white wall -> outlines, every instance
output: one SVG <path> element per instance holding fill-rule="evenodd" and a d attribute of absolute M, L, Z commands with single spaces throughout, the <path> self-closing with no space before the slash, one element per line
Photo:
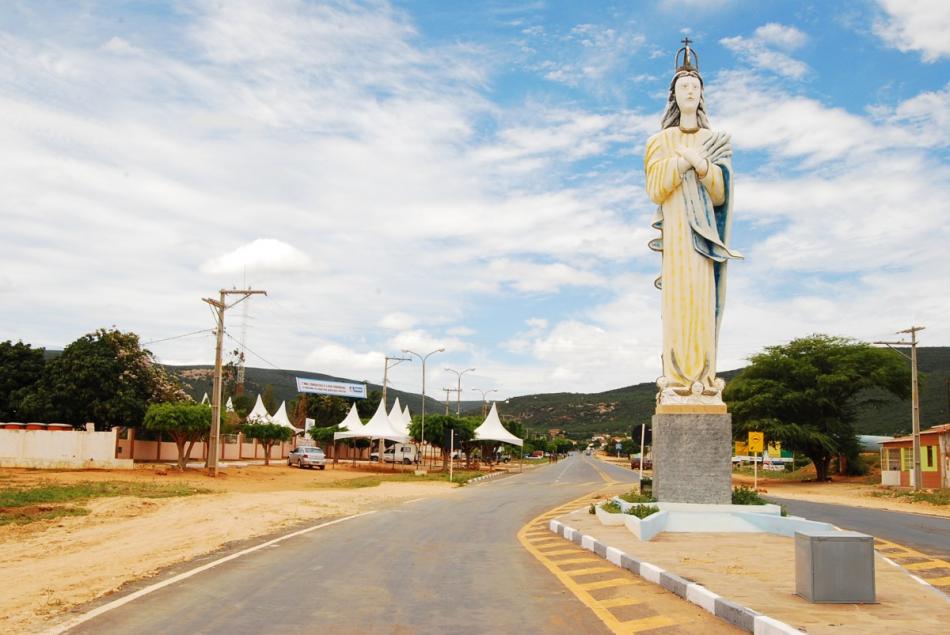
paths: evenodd
<path fill-rule="evenodd" d="M 44 468 L 51 469 L 78 469 L 91 468 L 132 469 L 133 465 L 130 459 L 115 459 L 116 431 L 104 432 L 31 430 L 0 430 L 0 467 Z"/>

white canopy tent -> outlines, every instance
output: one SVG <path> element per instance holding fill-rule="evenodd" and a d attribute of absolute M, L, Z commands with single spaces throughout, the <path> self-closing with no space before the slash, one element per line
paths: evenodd
<path fill-rule="evenodd" d="M 245 420 L 250 423 L 271 423 L 271 418 L 264 405 L 260 393 L 254 407 Z"/>
<path fill-rule="evenodd" d="M 226 403 L 226 412 L 235 412 L 233 404 L 232 399 L 233 398 L 229 397 Z"/>
<path fill-rule="evenodd" d="M 364 438 L 390 440 L 403 443 L 409 440 L 408 435 L 396 429 L 392 424 L 388 415 L 387 415 L 384 402 L 381 402 L 376 412 L 367 424 L 360 431 L 342 431 L 334 433 L 334 440 L 353 438 Z"/>
<path fill-rule="evenodd" d="M 280 406 L 275 413 L 275 414 L 270 417 L 270 423 L 279 425 L 290 428 L 296 432 L 301 431 L 294 426 L 289 419 L 286 410 L 286 402 L 282 402 Z"/>
<path fill-rule="evenodd" d="M 346 417 L 338 426 L 340 428 L 344 431 L 355 432 L 359 432 L 365 427 L 358 415 L 358 414 L 355 402 L 351 407 L 351 408 Z"/>
<path fill-rule="evenodd" d="M 522 448 L 521 457 L 523 470 L 523 440 L 515 436 L 506 430 L 502 425 L 497 412 L 496 403 L 493 402 L 491 409 L 484 422 L 474 430 L 474 441 L 498 441 L 518 446 Z"/>
<path fill-rule="evenodd" d="M 411 416 L 409 410 L 408 405 L 406 405 L 402 413 L 402 417 L 404 422 L 405 428 L 406 433 L 408 434 L 410 429 L 411 421 Z"/>

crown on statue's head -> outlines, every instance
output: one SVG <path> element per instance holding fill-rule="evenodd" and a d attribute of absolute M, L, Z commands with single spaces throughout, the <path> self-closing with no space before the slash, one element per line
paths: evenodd
<path fill-rule="evenodd" d="M 689 45 L 693 42 L 686 36 L 681 42 L 685 45 L 677 51 L 675 58 L 675 68 L 676 72 L 687 71 L 699 72 L 699 67 L 698 56 L 695 51 Z"/>

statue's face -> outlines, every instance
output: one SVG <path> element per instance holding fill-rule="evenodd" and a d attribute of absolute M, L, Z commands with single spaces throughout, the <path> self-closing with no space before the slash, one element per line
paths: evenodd
<path fill-rule="evenodd" d="M 677 79 L 674 86 L 674 94 L 676 102 L 681 112 L 694 112 L 697 110 L 702 91 L 702 87 L 699 78 L 685 74 Z"/>

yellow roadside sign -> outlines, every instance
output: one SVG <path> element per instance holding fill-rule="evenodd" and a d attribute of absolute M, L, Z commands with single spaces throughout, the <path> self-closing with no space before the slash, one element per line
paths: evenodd
<path fill-rule="evenodd" d="M 763 451 L 764 447 L 764 432 L 748 432 L 748 451 L 752 453 L 759 453 Z"/>

